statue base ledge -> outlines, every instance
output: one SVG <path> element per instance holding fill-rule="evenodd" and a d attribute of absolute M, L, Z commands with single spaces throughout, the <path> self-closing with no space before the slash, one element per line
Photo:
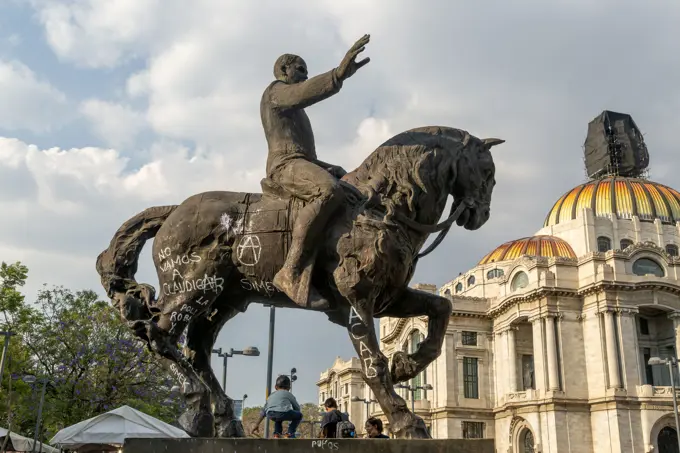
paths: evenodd
<path fill-rule="evenodd" d="M 376 453 L 410 453 L 417 452 L 440 453 L 494 453 L 494 439 L 441 439 L 423 440 L 393 439 L 257 439 L 253 438 L 235 439 L 200 438 L 182 439 L 127 439 L 123 448 L 123 453 L 259 453 L 298 453 L 316 451 L 338 451 Z"/>

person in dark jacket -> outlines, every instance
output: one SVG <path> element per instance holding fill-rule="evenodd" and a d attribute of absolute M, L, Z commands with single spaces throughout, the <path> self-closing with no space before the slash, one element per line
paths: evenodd
<path fill-rule="evenodd" d="M 383 425 L 381 420 L 375 417 L 371 417 L 366 421 L 365 426 L 365 430 L 367 434 L 368 438 L 389 438 L 389 436 L 383 434 Z"/>
<path fill-rule="evenodd" d="M 337 424 L 345 418 L 342 413 L 338 409 L 337 401 L 333 398 L 328 398 L 324 403 L 324 407 L 326 412 L 323 417 L 321 423 L 321 432 L 320 437 L 328 439 L 329 438 L 337 438 Z"/>

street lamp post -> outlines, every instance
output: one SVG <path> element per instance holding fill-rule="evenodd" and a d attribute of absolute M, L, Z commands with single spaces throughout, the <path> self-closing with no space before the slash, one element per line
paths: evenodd
<path fill-rule="evenodd" d="M 23 378 L 24 382 L 29 383 L 42 383 L 42 387 L 35 430 L 34 435 L 34 439 L 32 448 L 31 453 L 35 453 L 38 439 L 41 428 L 42 418 L 42 414 L 46 390 L 47 385 L 49 382 L 49 378 L 37 378 L 31 375 L 28 375 Z M 41 451 L 42 449 L 42 442 L 41 444 Z"/>
<path fill-rule="evenodd" d="M 403 384 L 399 384 L 394 387 L 405 389 L 411 392 L 411 411 L 415 414 L 415 392 L 418 390 L 425 390 L 423 391 L 433 390 L 433 387 L 429 384 L 422 386 L 412 386 Z"/>
<path fill-rule="evenodd" d="M 678 433 L 678 446 L 680 449 L 680 421 L 679 421 L 677 400 L 676 389 L 674 379 L 674 369 L 677 369 L 677 360 L 673 357 L 666 359 L 662 359 L 658 357 L 653 357 L 648 360 L 648 364 L 651 366 L 658 365 L 667 365 L 669 370 L 671 385 L 672 389 L 673 403 L 673 409 L 675 421 L 676 433 Z"/>
<path fill-rule="evenodd" d="M 246 400 L 248 397 L 247 393 L 246 395 L 245 393 L 242 398 L 242 408 L 245 409 Z"/>
<path fill-rule="evenodd" d="M 291 392 L 292 390 L 292 385 L 297 379 L 298 378 L 296 374 L 297 370 L 294 366 L 293 368 L 291 368 L 290 372 L 291 388 Z"/>
<path fill-rule="evenodd" d="M 212 353 L 217 355 L 219 357 L 223 358 L 223 362 L 222 385 L 223 389 L 226 393 L 226 386 L 227 364 L 227 359 L 235 355 L 252 356 L 256 357 L 260 355 L 260 350 L 256 347 L 252 346 L 246 348 L 243 350 L 235 350 L 232 348 L 228 351 L 223 352 L 221 348 L 212 350 Z"/>
<path fill-rule="evenodd" d="M 271 392 L 271 388 L 273 368 L 274 337 L 275 325 L 275 305 L 269 305 L 270 311 L 269 333 L 268 354 L 266 390 L 266 399 L 268 398 Z M 270 427 L 270 423 L 268 419 L 265 419 L 265 438 L 269 438 Z"/>

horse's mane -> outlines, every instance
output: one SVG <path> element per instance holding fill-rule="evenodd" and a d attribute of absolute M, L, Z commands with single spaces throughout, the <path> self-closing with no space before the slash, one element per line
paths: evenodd
<path fill-rule="evenodd" d="M 406 204 L 411 211 L 421 195 L 427 194 L 428 190 L 441 190 L 444 183 L 442 172 L 435 169 L 436 162 L 432 157 L 443 148 L 449 150 L 456 149 L 460 151 L 466 146 L 470 138 L 468 133 L 458 129 L 442 127 L 424 127 L 407 131 L 397 135 L 386 141 L 370 154 L 358 168 L 346 176 L 346 181 L 354 185 L 364 193 L 380 193 L 394 205 Z M 459 146 L 455 146 L 451 141 L 458 142 Z M 456 157 L 452 151 L 451 159 Z"/>

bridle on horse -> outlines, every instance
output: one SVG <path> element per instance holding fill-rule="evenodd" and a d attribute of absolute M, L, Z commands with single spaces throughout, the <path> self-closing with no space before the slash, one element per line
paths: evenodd
<path fill-rule="evenodd" d="M 398 212 L 394 213 L 399 220 L 407 226 L 417 232 L 425 234 L 439 233 L 433 242 L 424 251 L 415 256 L 417 260 L 429 254 L 437 248 L 445 238 L 450 229 L 453 224 L 460 216 L 466 207 L 470 207 L 475 203 L 469 198 L 461 200 L 456 209 L 456 205 L 454 202 L 451 207 L 451 212 L 448 218 L 444 221 L 435 225 L 427 225 L 417 222 Z"/>

